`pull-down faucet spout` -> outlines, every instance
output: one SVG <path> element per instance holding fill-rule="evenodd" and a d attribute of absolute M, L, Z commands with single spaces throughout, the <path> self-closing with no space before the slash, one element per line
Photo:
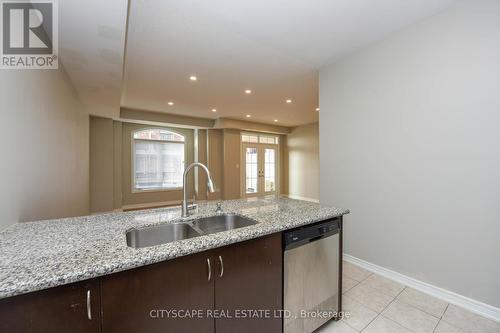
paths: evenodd
<path fill-rule="evenodd" d="M 184 218 L 189 216 L 187 198 L 187 185 L 186 187 L 187 180 L 187 176 L 190 170 L 195 167 L 200 167 L 206 172 L 208 180 L 207 186 L 210 193 L 216 192 L 215 191 L 215 186 L 213 181 L 211 177 L 209 169 L 203 164 L 198 162 L 189 165 L 185 170 L 183 174 L 183 190 L 182 213 L 182 217 Z"/>

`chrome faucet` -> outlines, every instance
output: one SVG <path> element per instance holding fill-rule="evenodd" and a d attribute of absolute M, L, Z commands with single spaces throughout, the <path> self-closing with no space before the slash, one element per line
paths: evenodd
<path fill-rule="evenodd" d="M 210 193 L 216 192 L 215 191 L 215 186 L 213 181 L 211 177 L 209 169 L 203 164 L 198 162 L 197 162 L 190 164 L 185 170 L 183 174 L 183 190 L 182 213 L 182 218 L 188 217 L 189 215 L 187 199 L 187 185 L 186 187 L 187 180 L 187 176 L 189 172 L 192 168 L 196 166 L 200 167 L 206 172 L 208 180 L 207 186 Z"/>

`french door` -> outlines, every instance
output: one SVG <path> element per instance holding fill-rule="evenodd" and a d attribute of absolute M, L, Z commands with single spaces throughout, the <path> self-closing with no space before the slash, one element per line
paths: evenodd
<path fill-rule="evenodd" d="M 277 145 L 254 144 L 246 143 L 242 145 L 242 197 L 250 197 L 277 194 L 278 165 Z"/>

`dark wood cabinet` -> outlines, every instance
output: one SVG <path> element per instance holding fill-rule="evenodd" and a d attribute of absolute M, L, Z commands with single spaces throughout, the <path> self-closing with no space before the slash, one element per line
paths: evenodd
<path fill-rule="evenodd" d="M 176 314 L 186 316 L 185 311 L 197 310 L 204 311 L 213 309 L 214 303 L 213 273 L 210 274 L 209 268 L 213 268 L 210 252 L 196 254 L 103 277 L 101 281 L 102 293 L 102 331 L 108 333 L 141 333 L 145 332 L 152 333 L 158 332 L 165 333 L 171 332 L 182 333 L 203 332 L 212 333 L 214 328 L 214 320 L 205 316 L 198 318 L 172 318 Z"/>
<path fill-rule="evenodd" d="M 281 332 L 281 318 L 236 318 L 239 312 L 241 316 L 251 310 L 266 310 L 274 317 L 274 311 L 282 309 L 282 258 L 281 233 L 216 249 L 103 277 L 101 281 L 102 297 L 102 333 L 173 332 L 179 333 L 204 332 L 210 333 L 241 332 Z M 176 312 L 185 318 L 173 318 Z M 187 311 L 193 311 L 186 319 Z"/>
<path fill-rule="evenodd" d="M 216 333 L 275 332 L 282 332 L 282 320 L 277 316 L 282 308 L 282 251 L 281 234 L 273 235 L 225 247 L 215 252 L 217 268 L 217 276 L 215 280 L 215 305 L 218 310 L 229 314 L 233 317 L 217 319 L 215 323 Z"/>
<path fill-rule="evenodd" d="M 282 309 L 282 256 L 281 233 L 243 242 L 212 250 L 101 277 L 95 279 L 0 300 L 0 332 L 32 333 L 67 333 L 140 333 L 170 332 L 181 333 L 234 333 L 256 332 L 277 333 L 282 332 L 282 320 L 273 316 Z"/>
<path fill-rule="evenodd" d="M 100 310 L 100 292 L 98 279 L 81 282 L 0 300 L 0 332 L 30 333 L 34 332 L 41 333 L 67 332 L 82 333 L 96 333 L 101 331 Z"/>

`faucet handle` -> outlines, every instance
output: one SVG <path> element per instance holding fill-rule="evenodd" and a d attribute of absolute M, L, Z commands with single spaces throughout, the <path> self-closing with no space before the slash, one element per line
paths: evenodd
<path fill-rule="evenodd" d="M 188 211 L 196 211 L 198 208 L 198 204 L 194 203 L 191 204 L 187 206 Z"/>

